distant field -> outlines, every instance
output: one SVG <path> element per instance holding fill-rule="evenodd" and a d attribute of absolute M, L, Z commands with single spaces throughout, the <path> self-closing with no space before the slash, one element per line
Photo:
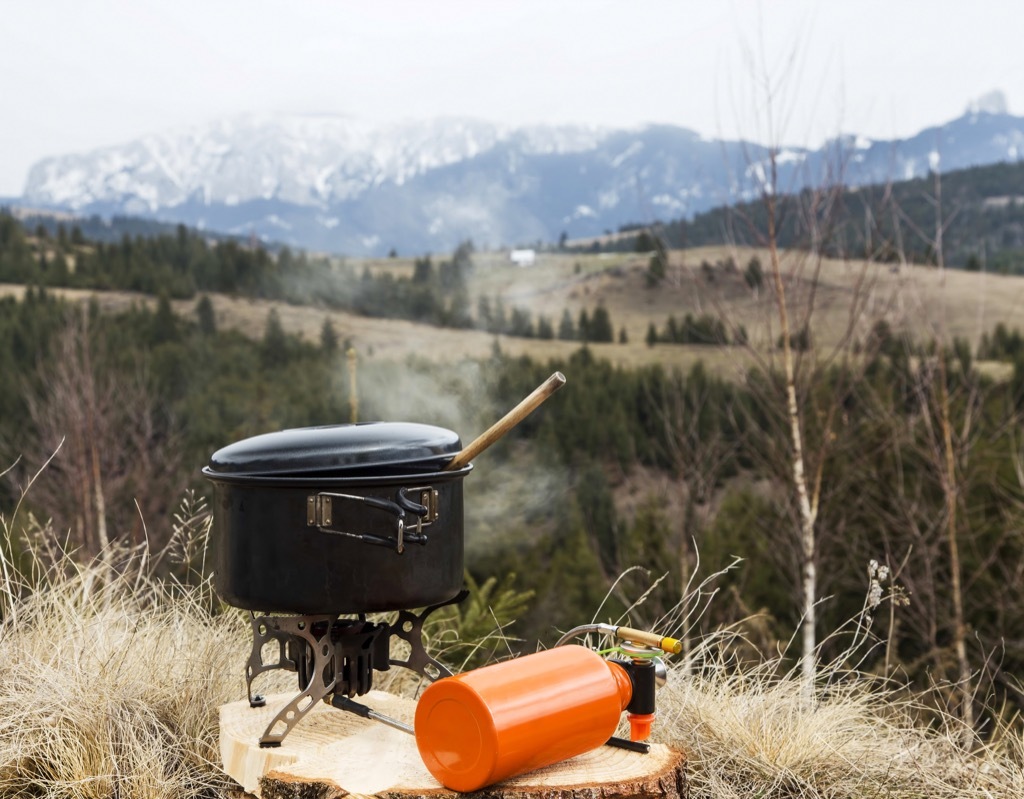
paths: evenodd
<path fill-rule="evenodd" d="M 557 321 L 566 307 L 575 317 L 581 308 L 591 309 L 602 301 L 609 310 L 617 329 L 625 325 L 630 338 L 643 339 L 649 320 L 661 325 L 670 314 L 711 313 L 747 326 L 752 333 L 774 315 L 774 300 L 767 283 L 758 298 L 747 287 L 741 274 L 752 256 L 758 257 L 767 273 L 768 252 L 747 248 L 709 247 L 672 252 L 668 279 L 654 289 L 646 286 L 647 255 L 637 254 L 578 255 L 539 253 L 535 267 L 514 267 L 500 254 L 484 253 L 473 256 L 476 267 L 470 287 L 472 296 L 501 296 L 507 307 L 522 306 Z M 1024 278 L 911 265 L 904 266 L 823 259 L 817 298 L 819 333 L 829 342 L 840 328 L 845 328 L 851 300 L 856 292 L 867 299 L 862 324 L 884 317 L 895 327 L 906 326 L 919 333 L 939 330 L 944 312 L 947 333 L 974 340 L 1000 320 L 1015 325 L 1024 295 Z M 783 253 L 783 271 L 790 279 L 791 300 L 798 308 L 812 277 L 813 262 L 801 253 Z M 379 259 L 355 262 L 375 270 L 386 270 L 398 275 L 412 275 L 412 259 Z M 739 272 L 729 275 L 718 268 L 711 283 L 700 266 L 704 261 L 713 266 L 731 256 Z"/>
<path fill-rule="evenodd" d="M 478 296 L 500 297 L 507 309 L 518 306 L 548 317 L 556 327 L 565 309 L 576 319 L 583 308 L 590 312 L 602 303 L 608 310 L 616 331 L 625 328 L 629 344 L 595 345 L 595 351 L 620 364 L 660 362 L 686 365 L 701 357 L 718 371 L 746 363 L 749 357 L 738 348 L 718 350 L 709 347 L 661 345 L 647 347 L 644 340 L 651 321 L 661 330 L 670 315 L 708 314 L 722 319 L 730 329 L 743 325 L 757 350 L 770 353 L 779 337 L 774 295 L 767 277 L 768 252 L 744 248 L 713 247 L 672 252 L 667 280 L 651 289 L 646 280 L 648 256 L 640 254 L 577 255 L 538 253 L 537 265 L 523 269 L 510 264 L 501 254 L 475 254 L 476 267 L 469 289 L 475 305 Z M 934 336 L 963 337 L 975 344 L 1000 321 L 1012 328 L 1024 322 L 1024 277 L 985 274 L 910 265 L 902 266 L 826 259 L 820 262 L 811 328 L 818 346 L 833 347 L 851 327 L 855 338 L 863 339 L 878 320 L 884 319 L 895 329 L 906 329 L 922 339 Z M 801 253 L 783 253 L 783 266 L 793 328 L 800 327 L 810 300 L 816 263 Z M 502 337 L 502 347 L 510 352 L 558 352 L 575 349 L 574 344 L 514 340 Z M 408 276 L 414 267 L 411 258 L 360 262 L 373 270 L 385 270 Z M 764 286 L 755 294 L 744 281 L 743 270 L 755 255 L 766 272 Z M 731 257 L 737 269 L 733 274 L 718 266 Z M 464 337 L 483 336 L 489 349 L 492 337 L 471 332 Z"/>
<path fill-rule="evenodd" d="M 721 375 L 747 366 L 753 355 L 741 347 L 720 348 L 661 344 L 649 348 L 644 341 L 650 322 L 661 330 L 670 316 L 709 314 L 722 319 L 730 330 L 743 325 L 755 350 L 770 355 L 778 336 L 774 299 L 767 273 L 768 253 L 721 247 L 672 252 L 667 279 L 653 289 L 646 284 L 647 256 L 641 254 L 581 255 L 539 253 L 535 267 L 515 267 L 498 254 L 478 252 L 469 288 L 475 315 L 477 297 L 501 298 L 507 311 L 516 306 L 547 317 L 555 327 L 567 309 L 575 322 L 583 308 L 589 313 L 601 303 L 608 309 L 616 333 L 625 328 L 628 344 L 591 344 L 594 354 L 622 366 L 658 363 L 686 368 L 700 358 Z M 963 337 L 975 344 L 1000 321 L 1012 328 L 1021 324 L 1024 305 L 1024 278 L 913 266 L 895 269 L 887 265 L 825 260 L 820 265 L 811 329 L 819 347 L 835 346 L 851 323 L 856 338 L 863 338 L 879 318 L 922 337 L 938 334 Z M 325 318 L 330 318 L 341 339 L 348 339 L 366 357 L 400 359 L 413 354 L 437 362 L 487 356 L 496 344 L 509 355 L 527 354 L 540 359 L 566 356 L 578 348 L 578 343 L 493 336 L 485 332 L 444 329 L 404 321 L 367 318 L 330 310 L 214 295 L 218 324 L 260 336 L 270 307 L 276 307 L 286 329 L 316 341 Z M 794 330 L 800 326 L 811 292 L 814 265 L 805 255 L 785 254 L 783 262 Z M 119 292 L 97 293 L 101 306 L 114 311 L 137 303 L 154 304 L 153 298 Z M 354 262 L 359 268 L 411 275 L 413 259 L 377 259 Z M 759 258 L 765 270 L 765 284 L 756 294 L 744 282 L 743 271 L 753 255 Z M 192 314 L 194 300 L 174 303 L 179 314 Z M 70 298 L 86 298 L 91 292 L 76 290 L 53 290 Z M 20 286 L 0 286 L 0 294 L 21 293 Z M 732 273 L 720 265 L 730 256 L 738 267 Z"/>

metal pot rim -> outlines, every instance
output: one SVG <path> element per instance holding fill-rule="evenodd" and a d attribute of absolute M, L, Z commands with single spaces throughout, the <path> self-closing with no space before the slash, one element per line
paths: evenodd
<path fill-rule="evenodd" d="M 292 474 L 286 475 L 255 473 L 216 472 L 208 466 L 201 470 L 203 476 L 215 483 L 223 483 L 235 485 L 281 488 L 348 486 L 362 485 L 367 486 L 409 484 L 421 483 L 425 481 L 436 482 L 454 481 L 464 477 L 474 468 L 472 462 L 460 469 L 449 471 L 436 470 L 393 474 L 371 473 L 362 475 L 350 472 L 336 475 L 314 474 Z"/>

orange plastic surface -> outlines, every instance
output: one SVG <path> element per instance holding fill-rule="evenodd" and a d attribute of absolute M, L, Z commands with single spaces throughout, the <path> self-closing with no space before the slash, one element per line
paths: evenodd
<path fill-rule="evenodd" d="M 418 750 L 430 773 L 449 789 L 468 792 L 577 755 L 604 744 L 614 733 L 621 713 L 632 698 L 632 685 L 624 669 L 580 645 L 567 645 L 439 680 L 428 687 L 418 702 L 414 724 Z"/>
<path fill-rule="evenodd" d="M 655 719 L 655 714 L 635 714 L 631 713 L 627 715 L 630 726 L 630 740 L 637 742 L 646 741 L 650 736 L 652 726 Z"/>

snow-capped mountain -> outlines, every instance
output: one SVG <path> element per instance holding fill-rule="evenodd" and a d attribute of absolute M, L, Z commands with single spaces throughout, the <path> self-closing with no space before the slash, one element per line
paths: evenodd
<path fill-rule="evenodd" d="M 137 215 L 324 250 L 357 254 L 381 254 L 393 247 L 405 254 L 449 251 L 464 237 L 490 246 L 595 235 L 627 223 L 672 219 L 752 196 L 768 169 L 768 150 L 756 144 L 711 140 L 683 128 L 662 126 L 617 130 L 578 126 L 516 128 L 461 118 L 378 126 L 343 117 L 248 117 L 177 132 L 150 136 L 119 146 L 43 160 L 32 167 L 22 200 L 28 204 L 105 215 Z M 815 150 L 787 147 L 777 153 L 780 191 L 794 190 L 841 174 L 848 184 L 896 180 L 969 166 L 1024 158 L 1024 119 L 980 102 L 957 120 L 905 140 L 873 141 L 856 136 L 843 137 Z"/>
<path fill-rule="evenodd" d="M 425 123 L 376 127 L 342 117 L 246 117 L 218 121 L 208 126 L 149 136 L 124 145 L 45 160 L 31 170 L 25 197 L 81 210 L 97 203 L 120 203 L 133 212 L 152 213 L 200 198 L 203 203 L 234 205 L 254 199 L 275 200 L 302 206 L 327 208 L 387 182 L 400 186 L 412 178 L 438 168 L 472 158 L 514 135 L 513 131 L 475 120 L 441 119 Z M 532 154 L 568 152 L 592 147 L 601 133 L 582 128 L 528 130 L 522 141 L 523 151 Z"/>

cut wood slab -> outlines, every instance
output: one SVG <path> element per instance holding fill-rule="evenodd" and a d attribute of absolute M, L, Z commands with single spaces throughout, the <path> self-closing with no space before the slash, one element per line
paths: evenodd
<path fill-rule="evenodd" d="M 339 797 L 377 796 L 386 799 L 410 799 L 415 796 L 436 799 L 461 796 L 438 783 L 422 764 L 412 735 L 320 703 L 291 732 L 279 748 L 260 748 L 257 741 L 269 722 L 292 695 L 269 696 L 264 707 L 251 709 L 245 700 L 220 707 L 220 743 L 223 768 L 245 791 L 262 799 L 335 799 Z M 655 743 L 647 755 L 605 746 L 571 759 L 486 788 L 473 795 L 500 799 L 630 799 L 644 797 L 687 798 L 684 754 Z M 359 700 L 377 711 L 412 725 L 416 702 L 374 690 Z"/>

